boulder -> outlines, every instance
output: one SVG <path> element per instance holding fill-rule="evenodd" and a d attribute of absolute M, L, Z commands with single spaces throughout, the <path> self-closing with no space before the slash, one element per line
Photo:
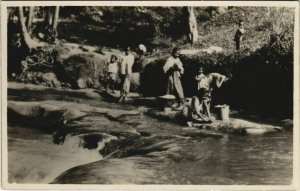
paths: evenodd
<path fill-rule="evenodd" d="M 47 73 L 42 74 L 41 79 L 42 77 L 42 82 L 46 84 L 46 86 L 57 88 L 57 87 L 61 87 L 61 85 L 60 80 L 59 82 L 55 74 L 51 72 L 49 72 Z"/>
<path fill-rule="evenodd" d="M 71 84 L 72 88 L 79 88 L 81 89 L 89 87 L 93 85 L 98 85 L 99 77 L 103 75 L 103 70 L 105 62 L 110 56 L 114 52 L 105 53 L 109 52 L 107 51 L 103 54 L 99 54 L 92 51 L 95 47 L 85 46 L 91 51 L 86 51 L 82 50 L 82 47 L 77 44 L 67 43 L 60 43 L 54 48 L 53 52 L 55 61 L 55 72 L 59 80 L 65 83 Z"/>
<path fill-rule="evenodd" d="M 135 90 L 139 88 L 140 86 L 140 73 L 132 73 L 130 77 L 130 82 L 133 90 L 134 88 Z"/>
<path fill-rule="evenodd" d="M 242 119 L 234 118 L 229 119 L 231 120 L 225 121 L 219 120 L 215 120 L 214 119 L 212 123 L 198 123 L 188 122 L 188 124 L 181 124 L 183 125 L 187 127 L 187 126 L 194 127 L 199 129 L 208 130 L 214 132 L 216 132 L 228 134 L 245 135 L 250 134 L 248 135 L 253 135 L 269 133 L 278 131 L 282 131 L 284 129 L 280 126 L 277 126 L 273 125 L 254 122 Z M 154 110 L 148 110 L 146 113 L 151 116 L 158 119 L 170 122 L 173 122 L 178 124 L 183 122 L 181 112 L 176 111 L 168 112 L 160 111 L 156 110 L 152 109 Z"/>

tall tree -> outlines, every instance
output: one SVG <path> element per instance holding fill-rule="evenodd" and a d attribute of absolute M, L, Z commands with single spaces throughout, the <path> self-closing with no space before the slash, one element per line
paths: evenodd
<path fill-rule="evenodd" d="M 188 15 L 189 32 L 189 39 L 191 44 L 197 43 L 198 42 L 198 38 L 199 36 L 197 26 L 197 22 L 194 12 L 194 8 L 192 7 L 187 7 Z"/>
<path fill-rule="evenodd" d="M 19 19 L 21 26 L 22 36 L 24 41 L 26 45 L 30 50 L 33 49 L 37 48 L 37 47 L 42 45 L 42 44 L 38 42 L 33 40 L 30 35 L 27 29 L 27 27 L 25 21 L 26 19 L 24 15 L 23 7 L 19 7 Z"/>
<path fill-rule="evenodd" d="M 59 14 L 60 7 L 58 6 L 56 6 L 54 10 L 53 25 L 52 26 L 55 31 L 56 31 L 58 22 Z"/>
<path fill-rule="evenodd" d="M 30 6 L 28 12 L 27 27 L 29 33 L 31 34 L 32 30 L 32 25 L 34 14 L 34 6 Z"/>
<path fill-rule="evenodd" d="M 44 7 L 44 18 L 46 26 L 52 26 L 54 14 L 53 7 Z"/>

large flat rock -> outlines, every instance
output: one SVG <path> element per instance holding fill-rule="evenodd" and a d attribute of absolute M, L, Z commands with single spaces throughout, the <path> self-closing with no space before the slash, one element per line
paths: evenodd
<path fill-rule="evenodd" d="M 256 122 L 238 118 L 232 118 L 227 121 L 217 120 L 213 120 L 213 122 L 211 123 L 190 123 L 190 126 L 194 128 L 203 129 L 221 133 L 230 134 L 244 135 L 251 134 L 262 134 L 272 132 L 280 131 L 284 129 L 282 126 L 273 125 Z M 151 116 L 161 120 L 169 121 L 170 122 L 181 123 L 184 127 L 188 127 L 188 124 L 184 123 L 182 118 L 181 117 L 180 112 L 176 111 L 168 112 L 154 110 L 150 110 L 146 113 Z"/>

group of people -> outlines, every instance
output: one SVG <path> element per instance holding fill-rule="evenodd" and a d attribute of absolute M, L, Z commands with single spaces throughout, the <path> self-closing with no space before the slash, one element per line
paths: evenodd
<path fill-rule="evenodd" d="M 203 68 L 200 66 L 198 73 L 195 78 L 198 84 L 196 94 L 192 97 L 191 102 L 187 105 L 181 81 L 181 77 L 184 73 L 183 65 L 180 59 L 180 48 L 174 48 L 170 57 L 166 61 L 162 69 L 167 79 L 167 87 L 165 93 L 167 95 L 175 95 L 177 102 L 173 107 L 177 110 L 182 110 L 185 117 L 192 119 L 190 120 L 205 121 L 210 121 L 211 117 L 210 111 L 211 93 L 214 88 L 218 88 L 229 79 L 227 77 L 218 73 L 214 73 L 204 74 Z M 114 87 L 117 77 L 118 72 L 121 80 L 121 86 L 119 102 L 125 102 L 130 90 L 130 80 L 132 72 L 132 67 L 135 60 L 133 54 L 131 53 L 130 46 L 124 49 L 124 54 L 119 60 L 116 55 L 112 55 L 106 65 L 107 77 L 107 83 L 106 92 L 110 88 L 114 94 Z"/>
<path fill-rule="evenodd" d="M 170 94 L 175 96 L 178 102 L 176 108 L 178 110 L 182 110 L 183 116 L 188 120 L 198 121 L 205 122 L 211 121 L 210 107 L 211 99 L 211 93 L 214 88 L 220 88 L 224 82 L 228 81 L 229 78 L 225 76 L 218 73 L 214 73 L 204 74 L 203 68 L 200 66 L 198 73 L 195 77 L 195 79 L 197 82 L 197 92 L 192 98 L 189 104 L 185 103 L 185 98 L 180 78 L 184 71 L 183 65 L 179 58 L 180 52 L 180 48 L 174 48 L 171 56 L 167 60 L 163 68 L 164 72 L 168 79 L 167 86 L 166 94 Z"/>
<path fill-rule="evenodd" d="M 126 99 L 130 91 L 130 76 L 132 73 L 132 67 L 134 63 L 134 57 L 132 53 L 131 52 L 130 47 L 126 47 L 124 51 L 125 53 L 121 58 L 119 61 L 116 55 L 111 55 L 110 59 L 109 60 L 106 64 L 107 80 L 107 84 L 106 91 L 110 90 L 109 89 L 109 87 L 112 91 L 113 94 L 114 92 L 114 88 L 117 77 L 118 71 L 120 74 L 121 83 L 122 87 L 120 91 L 120 95 L 119 102 L 124 102 Z"/>

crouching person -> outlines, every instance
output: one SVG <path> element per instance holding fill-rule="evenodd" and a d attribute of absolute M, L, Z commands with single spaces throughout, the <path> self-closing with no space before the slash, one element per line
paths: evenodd
<path fill-rule="evenodd" d="M 190 104 L 186 106 L 183 110 L 183 115 L 186 119 L 187 121 L 202 122 L 211 122 L 210 103 L 211 105 L 211 94 L 213 90 L 213 88 L 220 88 L 224 82 L 228 81 L 227 77 L 218 73 L 212 73 L 206 74 L 208 75 L 203 74 L 203 69 L 201 68 L 199 69 L 199 73 L 196 77 L 197 82 L 198 80 L 198 89 L 196 95 L 192 97 Z"/>

